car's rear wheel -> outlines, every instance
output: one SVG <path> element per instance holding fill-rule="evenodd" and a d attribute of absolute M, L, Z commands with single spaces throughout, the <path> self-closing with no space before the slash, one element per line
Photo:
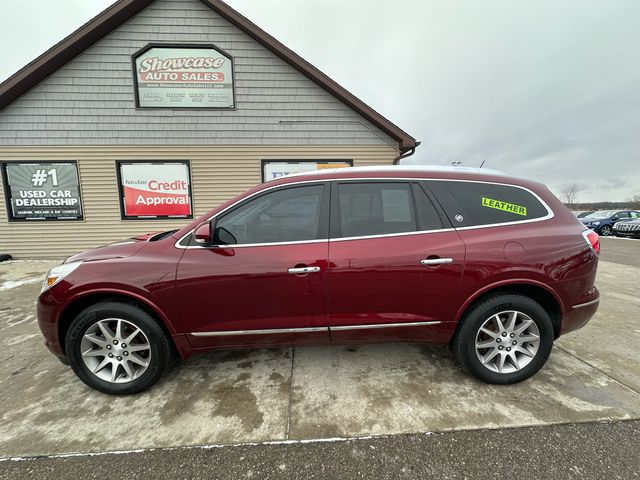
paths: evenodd
<path fill-rule="evenodd" d="M 553 326 L 549 315 L 543 307 L 529 297 L 517 294 L 500 294 L 486 298 L 465 314 L 452 342 L 453 352 L 457 359 L 469 372 L 482 381 L 493 384 L 510 384 L 520 382 L 531 377 L 545 364 L 551 352 L 554 336 Z"/>
<path fill-rule="evenodd" d="M 601 227 L 598 232 L 600 236 L 609 236 L 612 234 L 612 230 L 611 226 L 607 225 L 605 225 Z"/>
<path fill-rule="evenodd" d="M 72 368 L 78 377 L 89 386 L 104 393 L 113 394 L 133 394 L 147 389 L 157 382 L 169 365 L 172 350 L 167 336 L 154 318 L 141 308 L 128 303 L 113 301 L 104 301 L 87 308 L 76 317 L 70 326 L 66 339 L 66 351 Z"/>

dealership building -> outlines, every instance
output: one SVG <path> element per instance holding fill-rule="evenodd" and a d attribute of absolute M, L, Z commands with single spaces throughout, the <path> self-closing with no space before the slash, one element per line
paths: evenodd
<path fill-rule="evenodd" d="M 390 165 L 413 153 L 419 142 L 229 6 L 218 0 L 120 0 L 0 85 L 0 163 L 2 190 L 0 197 L 0 250 L 17 258 L 60 257 L 142 233 L 174 229 L 256 184 L 291 172 L 356 165 Z"/>

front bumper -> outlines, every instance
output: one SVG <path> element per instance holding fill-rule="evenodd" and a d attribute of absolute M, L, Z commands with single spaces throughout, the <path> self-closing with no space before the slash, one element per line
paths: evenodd
<path fill-rule="evenodd" d="M 64 362 L 65 355 L 63 347 L 60 342 L 58 324 L 58 318 L 61 308 L 61 304 L 56 301 L 50 290 L 47 290 L 38 297 L 36 306 L 37 318 L 39 327 L 44 337 L 44 344 L 50 351 Z"/>

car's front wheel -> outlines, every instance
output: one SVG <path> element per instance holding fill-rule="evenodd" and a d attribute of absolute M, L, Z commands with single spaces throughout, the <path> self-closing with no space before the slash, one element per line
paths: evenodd
<path fill-rule="evenodd" d="M 517 294 L 501 294 L 489 297 L 475 306 L 465 314 L 452 342 L 454 355 L 467 370 L 480 380 L 493 384 L 510 384 L 520 382 L 533 376 L 547 361 L 553 345 L 554 332 L 551 320 L 545 309 L 529 297 Z"/>
<path fill-rule="evenodd" d="M 602 236 L 609 236 L 612 234 L 612 230 L 611 226 L 607 225 L 605 225 L 601 227 L 597 233 Z"/>
<path fill-rule="evenodd" d="M 157 382 L 169 365 L 172 350 L 167 336 L 152 316 L 142 309 L 132 304 L 115 301 L 102 301 L 86 309 L 75 318 L 70 326 L 66 339 L 66 351 L 71 367 L 79 378 L 89 386 L 104 393 L 113 394 L 133 394 L 147 389 Z"/>

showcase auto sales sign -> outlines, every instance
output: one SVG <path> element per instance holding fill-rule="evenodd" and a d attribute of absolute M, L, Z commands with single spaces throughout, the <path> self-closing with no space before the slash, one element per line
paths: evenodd
<path fill-rule="evenodd" d="M 190 193 L 190 184 L 189 167 L 187 163 L 123 163 L 119 164 L 122 195 L 123 212 L 125 218 L 187 217 L 192 213 Z"/>
<path fill-rule="evenodd" d="M 151 46 L 135 56 L 135 72 L 138 106 L 145 108 L 234 108 L 232 59 L 212 46 L 186 46 Z"/>

